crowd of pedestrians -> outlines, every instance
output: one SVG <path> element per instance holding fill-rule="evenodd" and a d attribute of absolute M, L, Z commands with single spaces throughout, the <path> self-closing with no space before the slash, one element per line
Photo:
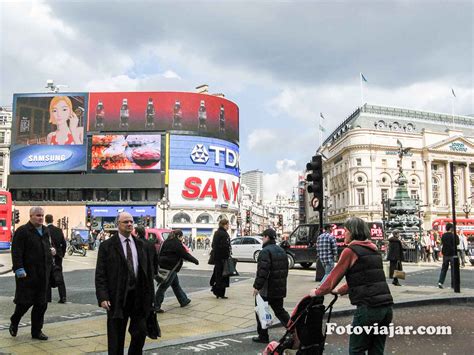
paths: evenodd
<path fill-rule="evenodd" d="M 185 260 L 198 265 L 199 261 L 192 255 L 196 239 L 184 237 L 182 230 L 174 230 L 162 244 L 157 240 L 146 238 L 146 229 L 141 226 L 134 227 L 133 217 L 128 212 L 121 212 L 117 217 L 117 231 L 107 236 L 100 232 L 92 242 L 99 246 L 95 276 L 95 286 L 98 305 L 107 311 L 107 331 L 108 351 L 112 354 L 122 354 L 125 346 L 125 334 L 127 326 L 131 337 L 128 354 L 141 354 L 148 331 L 150 320 L 157 313 L 163 313 L 162 304 L 166 290 L 171 287 L 181 307 L 189 305 L 191 300 L 181 287 L 178 275 Z M 330 293 L 342 295 L 349 294 L 350 302 L 357 307 L 352 325 L 387 325 L 391 322 L 393 301 L 383 269 L 382 257 L 377 248 L 370 240 L 370 232 L 367 224 L 361 218 L 352 217 L 344 225 L 346 247 L 339 257 L 335 238 L 330 233 L 330 226 L 325 226 L 324 231 L 317 239 L 317 250 L 325 271 L 320 286 L 309 293 L 313 298 Z M 31 335 L 34 339 L 47 340 L 48 336 L 42 332 L 47 303 L 51 301 L 51 287 L 58 287 L 59 303 L 66 303 L 66 287 L 62 273 L 62 263 L 66 250 L 66 241 L 62 230 L 53 225 L 53 215 L 45 215 L 42 207 L 31 207 L 29 222 L 17 229 L 12 240 L 12 259 L 16 282 L 15 307 L 9 330 L 11 336 L 16 337 L 22 316 L 31 308 Z M 253 286 L 253 297 L 260 296 L 272 309 L 282 325 L 287 326 L 290 317 L 284 306 L 284 299 L 287 295 L 288 259 L 285 250 L 276 244 L 277 234 L 272 228 L 262 232 L 262 249 L 258 255 L 256 276 Z M 418 236 L 422 259 L 437 258 L 435 245 L 443 259 L 438 285 L 442 289 L 450 265 L 453 269 L 454 258 L 458 256 L 464 265 L 467 247 L 467 240 L 463 233 L 455 234 L 452 224 L 448 223 L 446 232 L 439 238 L 427 233 Z M 231 256 L 231 249 L 228 220 L 222 219 L 210 242 L 206 245 L 207 238 L 202 239 L 201 247 L 209 249 L 214 267 L 210 281 L 211 290 L 217 299 L 227 299 L 226 290 L 229 286 L 228 263 Z M 364 334 L 350 335 L 349 345 L 350 353 L 361 353 L 384 354 L 385 335 Z M 389 278 L 393 278 L 393 285 L 400 286 L 399 280 L 394 275 L 394 270 L 402 270 L 403 246 L 399 231 L 395 230 L 388 241 L 387 259 L 390 265 Z M 251 340 L 265 344 L 269 342 L 268 330 L 262 326 L 257 315 L 257 336 Z M 337 287 L 344 276 L 347 283 Z"/>

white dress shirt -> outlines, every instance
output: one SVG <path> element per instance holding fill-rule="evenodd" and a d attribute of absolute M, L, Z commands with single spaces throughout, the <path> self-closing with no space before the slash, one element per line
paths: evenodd
<path fill-rule="evenodd" d="M 129 238 L 130 242 L 130 247 L 132 252 L 133 264 L 133 265 L 135 276 L 137 276 L 138 270 L 138 255 L 137 250 L 134 239 L 133 239 L 131 235 Z M 124 253 L 126 260 L 127 258 L 127 238 L 122 235 L 119 232 L 119 236 Z"/>

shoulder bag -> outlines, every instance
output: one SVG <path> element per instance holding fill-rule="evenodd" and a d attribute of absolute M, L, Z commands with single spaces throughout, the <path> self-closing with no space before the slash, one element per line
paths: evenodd
<path fill-rule="evenodd" d="M 406 274 L 403 270 L 402 272 L 402 266 L 400 262 L 398 262 L 397 266 L 397 270 L 394 270 L 393 277 L 399 279 L 405 280 Z"/>
<path fill-rule="evenodd" d="M 224 276 L 222 277 L 239 276 L 239 274 L 236 269 L 236 266 L 237 260 L 231 257 L 230 257 L 226 259 L 225 258 L 223 270 L 222 275 Z"/>
<path fill-rule="evenodd" d="M 158 270 L 156 277 L 155 275 L 155 279 L 159 284 L 168 282 L 171 275 L 171 273 L 175 271 L 180 263 L 180 261 L 178 261 L 178 263 L 170 270 L 164 269 L 159 267 Z"/>

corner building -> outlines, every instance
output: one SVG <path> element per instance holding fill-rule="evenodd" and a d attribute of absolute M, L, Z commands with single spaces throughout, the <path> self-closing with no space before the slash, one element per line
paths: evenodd
<path fill-rule="evenodd" d="M 318 150 L 328 158 L 324 165 L 324 185 L 327 198 L 327 220 L 333 223 L 344 222 L 349 216 L 357 216 L 369 221 L 382 220 L 382 200 L 394 197 L 397 186 L 395 182 L 399 175 L 398 140 L 406 148 L 411 148 L 403 160 L 403 171 L 408 180 L 408 192 L 413 197 L 418 197 L 421 201 L 424 229 L 430 229 L 435 218 L 452 218 L 449 164 L 453 161 L 455 168 L 454 177 L 456 208 L 458 218 L 464 217 L 463 207 L 467 204 L 472 205 L 474 190 L 474 117 L 463 116 L 371 105 L 365 104 L 348 117 L 336 130 L 331 133 Z"/>
<path fill-rule="evenodd" d="M 211 236 L 221 218 L 229 218 L 234 233 L 237 226 L 237 205 L 240 180 L 239 155 L 239 110 L 236 104 L 218 95 L 203 93 L 171 92 L 99 92 L 95 93 L 14 94 L 10 175 L 8 185 L 16 208 L 20 210 L 21 223 L 28 221 L 28 211 L 31 206 L 40 205 L 57 220 L 66 220 L 68 230 L 91 222 L 91 230 L 114 230 L 116 214 L 121 211 L 130 212 L 137 223 L 160 228 L 182 228 L 187 236 Z M 58 221 L 60 227 L 67 227 Z"/>

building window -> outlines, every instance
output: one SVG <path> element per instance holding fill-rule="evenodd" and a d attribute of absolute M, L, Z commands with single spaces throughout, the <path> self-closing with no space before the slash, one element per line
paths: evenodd
<path fill-rule="evenodd" d="M 31 196 L 30 196 L 32 201 L 41 201 L 45 200 L 45 190 L 43 189 L 32 189 L 31 192 Z"/>
<path fill-rule="evenodd" d="M 99 201 L 106 201 L 107 199 L 107 190 L 105 189 L 97 189 L 96 191 L 95 189 L 96 200 Z"/>
<path fill-rule="evenodd" d="M 108 200 L 111 201 L 120 201 L 120 190 L 118 189 L 111 189 L 113 190 L 108 190 Z"/>
<path fill-rule="evenodd" d="M 0 144 L 6 143 L 5 142 L 5 131 L 0 131 Z"/>
<path fill-rule="evenodd" d="M 143 201 L 144 199 L 144 190 L 134 189 L 130 189 L 130 200 L 133 201 Z"/>
<path fill-rule="evenodd" d="M 67 201 L 68 194 L 66 189 L 55 189 L 54 192 L 54 196 L 53 200 L 56 201 Z"/>
<path fill-rule="evenodd" d="M 127 201 L 128 199 L 128 190 L 126 189 L 122 189 L 121 192 L 121 201 Z"/>
<path fill-rule="evenodd" d="M 156 201 L 160 200 L 161 195 L 161 191 L 158 189 L 150 189 L 148 190 L 147 191 L 147 200 L 150 201 Z"/>
<path fill-rule="evenodd" d="M 410 196 L 411 198 L 416 200 L 417 199 L 419 198 L 418 191 L 419 190 L 411 190 L 410 192 Z"/>
<path fill-rule="evenodd" d="M 438 169 L 438 164 L 432 164 L 432 169 L 433 171 L 437 171 Z"/>
<path fill-rule="evenodd" d="M 363 181 L 363 179 L 360 175 L 357 179 L 357 182 L 362 183 Z"/>
<path fill-rule="evenodd" d="M 0 168 L 3 168 L 4 164 L 4 154 L 2 153 L 0 153 Z"/>
<path fill-rule="evenodd" d="M 387 166 L 387 159 L 382 159 L 382 167 L 386 168 Z"/>
<path fill-rule="evenodd" d="M 432 190 L 433 204 L 437 206 L 438 205 L 440 204 L 439 195 L 439 182 L 437 178 L 433 177 L 432 180 Z"/>
<path fill-rule="evenodd" d="M 358 205 L 361 206 L 365 205 L 365 192 L 363 188 L 359 188 L 355 191 L 357 191 L 357 197 Z"/>
<path fill-rule="evenodd" d="M 172 222 L 175 223 L 191 223 L 191 219 L 189 215 L 183 212 L 180 212 L 173 216 Z"/>
<path fill-rule="evenodd" d="M 20 189 L 18 190 L 17 191 L 17 196 L 16 196 L 18 201 L 29 201 L 30 199 L 30 191 L 27 189 Z"/>
<path fill-rule="evenodd" d="M 416 162 L 414 161 L 412 161 L 411 164 L 412 169 L 416 169 Z"/>
<path fill-rule="evenodd" d="M 203 213 L 199 215 L 196 220 L 196 223 L 201 223 L 206 224 L 213 223 L 213 220 L 211 215 L 207 213 Z"/>
<path fill-rule="evenodd" d="M 357 158 L 356 160 L 356 164 L 357 166 L 361 166 L 362 165 L 361 162 L 361 158 Z"/>
<path fill-rule="evenodd" d="M 389 196 L 389 190 L 387 189 L 381 189 L 381 193 L 382 201 L 387 200 Z"/>
<path fill-rule="evenodd" d="M 93 190 L 91 189 L 87 189 L 83 190 L 83 196 L 85 201 L 92 201 L 93 199 Z"/>
<path fill-rule="evenodd" d="M 69 190 L 69 194 L 68 199 L 70 201 L 82 201 L 82 190 Z"/>

